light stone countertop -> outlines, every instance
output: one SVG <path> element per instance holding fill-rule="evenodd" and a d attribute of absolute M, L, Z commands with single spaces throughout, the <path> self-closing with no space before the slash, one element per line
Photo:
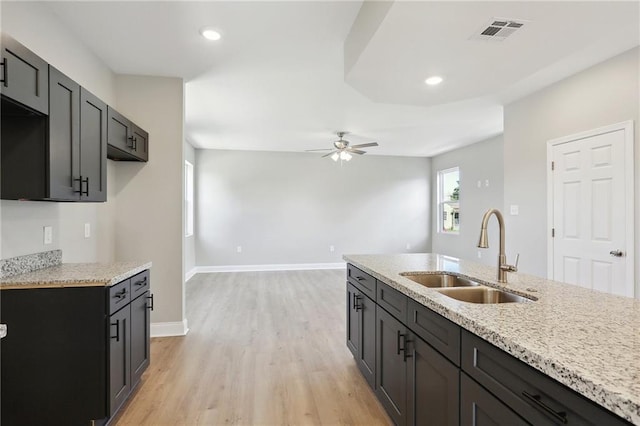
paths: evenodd
<path fill-rule="evenodd" d="M 151 262 L 128 261 L 124 262 L 102 263 L 67 263 L 4 278 L 0 278 L 0 290 L 13 289 L 46 288 L 75 287 L 100 286 L 110 286 L 127 279 L 138 273 L 151 268 Z"/>
<path fill-rule="evenodd" d="M 345 260 L 408 296 L 584 396 L 636 425 L 640 425 L 640 300 L 617 296 L 524 274 L 508 273 L 508 284 L 497 283 L 497 268 L 435 254 L 399 254 L 395 255 L 344 255 Z M 445 271 L 472 278 L 487 285 L 538 299 L 533 303 L 474 304 L 457 301 L 398 274 L 412 271 Z"/>

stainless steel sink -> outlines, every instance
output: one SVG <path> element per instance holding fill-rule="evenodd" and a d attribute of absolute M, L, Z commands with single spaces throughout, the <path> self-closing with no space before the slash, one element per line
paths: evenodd
<path fill-rule="evenodd" d="M 403 272 L 405 273 L 400 273 L 400 275 L 426 287 L 433 288 L 456 287 L 464 287 L 477 286 L 481 284 L 474 281 L 464 278 L 449 274 L 440 273 L 432 274 L 412 272 Z"/>
<path fill-rule="evenodd" d="M 470 303 L 483 304 L 510 303 L 523 303 L 532 302 L 532 300 L 515 294 L 492 288 L 484 286 L 474 286 L 476 287 L 456 288 L 444 288 L 435 290 L 444 295 L 457 300 Z"/>

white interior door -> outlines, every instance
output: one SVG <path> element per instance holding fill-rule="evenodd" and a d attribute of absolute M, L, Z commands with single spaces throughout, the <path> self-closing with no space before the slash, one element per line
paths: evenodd
<path fill-rule="evenodd" d="M 552 164 L 551 180 L 552 220 L 552 247 L 551 266 L 552 279 L 624 296 L 634 297 L 633 262 L 633 136 L 631 122 L 613 126 L 549 142 Z"/>

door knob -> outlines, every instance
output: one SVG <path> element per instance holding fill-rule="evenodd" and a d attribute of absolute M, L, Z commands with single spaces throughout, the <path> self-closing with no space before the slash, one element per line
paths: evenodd
<path fill-rule="evenodd" d="M 610 255 L 614 257 L 622 257 L 624 256 L 624 252 L 620 250 L 613 250 L 615 251 L 610 251 Z"/>

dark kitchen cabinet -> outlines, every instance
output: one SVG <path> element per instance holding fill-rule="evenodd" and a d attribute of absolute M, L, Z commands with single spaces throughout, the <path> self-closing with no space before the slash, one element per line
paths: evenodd
<path fill-rule="evenodd" d="M 472 426 L 525 426 L 529 424 L 511 410 L 503 403 L 465 374 L 461 372 L 460 409 L 460 424 Z"/>
<path fill-rule="evenodd" d="M 109 415 L 113 416 L 127 398 L 132 388 L 131 383 L 131 317 L 130 306 L 127 305 L 110 316 L 110 327 L 111 333 L 110 337 L 109 378 Z"/>
<path fill-rule="evenodd" d="M 9 112 L 2 111 L 2 198 L 59 201 L 106 201 L 106 105 L 71 79 L 50 65 L 49 70 L 49 118 L 30 115 L 13 115 Z"/>
<path fill-rule="evenodd" d="M 348 283 L 347 286 L 347 345 L 357 362 L 358 367 L 370 386 L 375 389 L 375 374 L 376 368 L 375 361 L 376 351 L 375 344 L 376 338 L 375 334 L 376 320 L 376 304 L 355 287 Z"/>
<path fill-rule="evenodd" d="M 131 394 L 149 364 L 149 311 L 152 307 L 149 290 L 149 270 L 143 272 L 110 287 L 97 286 L 89 287 L 8 289 L 0 290 L 0 322 L 7 324 L 10 331 L 2 341 L 2 362 L 0 366 L 0 384 L 2 391 L 0 414 L 0 425 L 105 425 Z M 140 281 L 141 294 L 134 292 L 131 286 Z"/>
<path fill-rule="evenodd" d="M 80 154 L 79 171 L 75 174 L 80 180 L 80 199 L 84 201 L 105 202 L 107 197 L 107 105 L 94 95 L 85 89 L 81 87 L 80 98 Z"/>
<path fill-rule="evenodd" d="M 408 352 L 407 346 L 409 338 L 407 328 L 390 314 L 378 306 L 376 313 L 376 394 L 387 412 L 396 425 L 402 426 L 407 425 L 407 359 L 411 356 Z"/>
<path fill-rule="evenodd" d="M 108 111 L 108 157 L 114 160 L 129 161 L 147 161 L 149 152 L 148 141 L 148 133 L 136 125 L 127 118 L 109 106 Z"/>
<path fill-rule="evenodd" d="M 3 32 L 1 38 L 2 50 L 0 54 L 0 92 L 3 97 L 27 107 L 44 115 L 48 114 L 49 108 L 48 95 L 48 64 L 24 46 Z"/>

